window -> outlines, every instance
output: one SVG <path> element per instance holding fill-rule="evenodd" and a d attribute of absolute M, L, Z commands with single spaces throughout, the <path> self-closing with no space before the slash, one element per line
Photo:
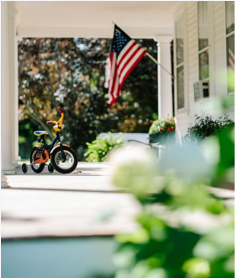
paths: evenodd
<path fill-rule="evenodd" d="M 206 1 L 200 1 L 202 2 L 198 2 L 198 51 L 199 71 L 199 80 L 205 80 L 209 79 L 209 32 L 208 11 L 208 2 Z"/>
<path fill-rule="evenodd" d="M 176 49 L 176 72 L 177 92 L 177 110 L 179 110 L 185 108 L 185 101 L 184 82 L 184 18 L 182 17 L 181 19 L 177 21 L 175 25 Z"/>
<path fill-rule="evenodd" d="M 235 44 L 234 42 L 235 40 L 234 35 L 235 37 L 235 33 L 234 12 L 234 1 L 228 1 L 225 3 L 226 17 L 226 57 L 228 73 L 227 74 L 227 89 L 228 93 L 233 93 L 235 88 L 234 83 L 235 60 L 234 55 L 235 57 L 235 52 L 234 48 Z"/>

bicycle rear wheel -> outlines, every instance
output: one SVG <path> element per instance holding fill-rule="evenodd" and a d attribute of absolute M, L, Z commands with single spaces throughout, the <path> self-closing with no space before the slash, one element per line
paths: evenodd
<path fill-rule="evenodd" d="M 30 157 L 30 161 L 32 170 L 36 173 L 41 173 L 43 170 L 45 166 L 45 163 L 38 164 L 34 164 L 34 159 L 37 154 L 37 153 L 36 149 L 32 149 Z"/>

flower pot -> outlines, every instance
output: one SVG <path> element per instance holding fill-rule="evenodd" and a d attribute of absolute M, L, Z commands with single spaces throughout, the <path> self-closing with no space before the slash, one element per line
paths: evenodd
<path fill-rule="evenodd" d="M 160 145 L 164 145 L 175 144 L 175 132 L 173 131 L 169 131 L 169 132 L 158 134 L 149 134 L 149 143 L 160 143 Z"/>

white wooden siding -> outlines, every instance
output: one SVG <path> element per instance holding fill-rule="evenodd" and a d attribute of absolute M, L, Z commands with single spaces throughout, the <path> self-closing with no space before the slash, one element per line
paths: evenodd
<path fill-rule="evenodd" d="M 185 135 L 190 124 L 190 123 L 194 123 L 196 113 L 201 114 L 201 111 L 211 115 L 215 118 L 221 114 L 214 112 L 217 110 L 211 105 L 206 105 L 204 101 L 196 103 L 194 101 L 193 83 L 199 80 L 198 69 L 198 48 L 197 3 L 196 1 L 194 2 L 187 2 L 184 8 L 186 13 L 187 31 L 187 66 L 186 70 L 188 71 L 187 89 L 188 93 L 188 111 L 187 115 L 183 116 L 176 114 L 181 135 Z M 226 47 L 225 24 L 225 1 L 214 1 L 211 6 L 212 24 L 212 38 L 210 54 L 213 58 L 212 63 L 212 69 L 210 69 L 211 85 L 210 83 L 212 96 L 210 97 L 219 98 L 222 94 L 227 95 L 227 87 L 226 82 L 227 78 L 226 73 Z M 228 113 L 231 118 L 234 118 L 234 112 L 232 109 Z M 176 14 L 180 14 L 179 9 Z"/>
<path fill-rule="evenodd" d="M 214 65 L 215 71 L 214 80 L 215 82 L 213 83 L 215 96 L 219 96 L 222 94 L 227 94 L 227 88 L 226 81 L 227 83 L 226 68 L 226 46 L 225 23 L 225 2 L 221 1 L 219 2 L 215 1 L 213 7 L 213 27 L 214 32 L 213 36 L 214 40 L 213 42 L 214 52 Z"/>
<path fill-rule="evenodd" d="M 181 135 L 183 136 L 186 133 L 189 126 L 189 123 L 194 121 L 194 114 L 195 108 L 192 104 L 194 103 L 193 84 L 195 82 L 198 80 L 198 63 L 197 56 L 198 58 L 197 39 L 197 17 L 196 2 L 191 2 L 187 4 L 186 10 L 187 16 L 186 22 L 187 26 L 186 25 L 187 31 L 187 51 L 187 63 L 188 79 L 187 83 L 188 101 L 188 113 L 185 117 L 178 118 L 178 123 Z"/>

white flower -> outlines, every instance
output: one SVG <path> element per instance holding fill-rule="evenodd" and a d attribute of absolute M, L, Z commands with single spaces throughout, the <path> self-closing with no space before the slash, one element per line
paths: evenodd
<path fill-rule="evenodd" d="M 126 149 L 127 148 L 118 150 L 111 155 L 110 160 L 114 165 L 112 169 L 111 174 L 112 183 L 118 187 L 128 189 L 133 193 L 139 196 L 144 194 L 148 191 L 155 186 L 155 177 L 157 173 L 157 168 L 156 159 L 153 153 L 142 148 L 136 148 Z"/>

